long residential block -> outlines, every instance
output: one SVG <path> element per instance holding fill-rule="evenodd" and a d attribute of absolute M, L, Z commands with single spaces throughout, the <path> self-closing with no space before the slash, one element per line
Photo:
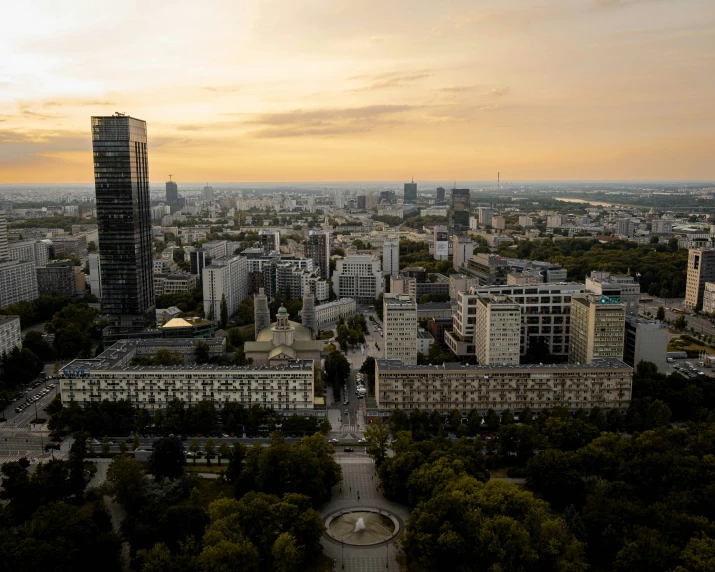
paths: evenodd
<path fill-rule="evenodd" d="M 581 365 L 558 364 L 554 365 L 468 366 L 454 362 L 437 366 L 425 365 L 408 365 L 399 360 L 377 359 L 376 364 L 375 396 L 379 410 L 431 411 L 436 410 L 445 415 L 454 409 L 464 412 L 476 408 L 481 414 L 491 408 L 498 412 L 508 409 L 519 411 L 528 406 L 534 411 L 547 410 L 556 406 L 566 407 L 571 410 L 599 408 L 624 410 L 630 405 L 633 369 L 619 359 L 597 359 L 589 364 Z"/>

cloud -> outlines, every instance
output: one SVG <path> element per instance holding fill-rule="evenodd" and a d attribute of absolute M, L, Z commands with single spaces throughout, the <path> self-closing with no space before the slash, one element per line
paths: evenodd
<path fill-rule="evenodd" d="M 463 92 L 470 91 L 477 87 L 473 85 L 465 85 L 463 86 L 456 86 L 440 88 L 439 87 L 439 91 L 450 93 L 459 93 Z"/>
<path fill-rule="evenodd" d="M 413 110 L 414 106 L 404 105 L 373 105 L 364 107 L 348 108 L 327 108 L 311 110 L 296 110 L 288 112 L 271 113 L 261 114 L 245 123 L 249 124 L 263 127 L 250 133 L 254 136 L 261 138 L 295 137 L 306 136 L 331 136 L 372 131 L 378 127 L 394 126 L 400 123 L 395 116 Z"/>
<path fill-rule="evenodd" d="M 42 103 L 42 107 L 46 108 L 61 107 L 87 107 L 110 106 L 116 105 L 111 101 L 103 100 L 81 99 L 60 99 L 58 100 L 50 100 Z"/>
<path fill-rule="evenodd" d="M 428 70 L 419 70 L 410 73 L 392 72 L 375 75 L 370 75 L 354 76 L 350 79 L 354 80 L 371 79 L 370 83 L 362 87 L 351 90 L 356 92 L 403 87 L 407 84 L 413 83 L 419 80 L 431 76 Z"/>
<path fill-rule="evenodd" d="M 234 85 L 227 86 L 204 86 L 203 88 L 204 90 L 212 92 L 216 94 L 228 93 L 232 93 L 236 92 L 240 90 L 242 86 Z"/>
<path fill-rule="evenodd" d="M 0 163 L 24 160 L 31 156 L 41 156 L 50 157 L 54 155 L 67 152 L 82 151 L 91 152 L 91 139 L 85 134 L 74 132 L 44 131 L 45 130 L 22 131 L 8 129 L 0 131 Z"/>
<path fill-rule="evenodd" d="M 509 86 L 500 86 L 502 87 L 497 87 L 489 91 L 484 95 L 496 97 L 501 97 L 509 94 L 511 90 Z"/>
<path fill-rule="evenodd" d="M 608 8 L 623 7 L 632 5 L 637 4 L 654 3 L 664 1 L 662 0 L 595 0 L 596 4 L 601 7 Z"/>
<path fill-rule="evenodd" d="M 373 35 L 372 37 L 371 35 L 370 42 L 373 43 L 381 43 L 385 41 L 385 38 L 382 36 L 377 35 Z"/>

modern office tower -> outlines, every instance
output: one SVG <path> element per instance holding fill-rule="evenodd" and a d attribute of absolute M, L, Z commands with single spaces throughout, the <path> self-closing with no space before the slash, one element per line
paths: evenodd
<path fill-rule="evenodd" d="M 469 230 L 470 200 L 470 193 L 469 189 L 458 189 L 454 188 L 451 193 L 451 200 L 449 212 L 449 223 L 452 230 L 456 232 Z"/>
<path fill-rule="evenodd" d="M 618 299 L 626 308 L 626 313 L 632 315 L 637 315 L 638 305 L 641 292 L 639 282 L 638 284 L 632 276 L 614 274 L 604 271 L 592 271 L 590 276 L 585 278 L 586 291 L 613 299 Z"/>
<path fill-rule="evenodd" d="M 259 238 L 264 254 L 268 254 L 271 252 L 280 250 L 280 232 L 277 230 L 273 231 L 265 230 L 259 230 Z"/>
<path fill-rule="evenodd" d="M 383 280 L 380 261 L 378 257 L 371 255 L 349 255 L 344 258 L 337 260 L 336 269 L 333 275 L 333 289 L 338 298 L 355 298 L 358 302 L 371 303 L 383 290 Z"/>
<path fill-rule="evenodd" d="M 171 181 L 166 182 L 166 203 L 170 206 L 174 206 L 178 204 L 178 186 L 176 182 L 169 180 Z"/>
<path fill-rule="evenodd" d="M 506 220 L 504 216 L 496 215 L 497 216 L 492 216 L 492 225 L 494 229 L 499 230 L 504 230 L 506 227 Z"/>
<path fill-rule="evenodd" d="M 305 251 L 306 257 L 312 259 L 314 264 L 314 268 L 319 271 L 321 277 L 327 281 L 330 277 L 329 273 L 330 269 L 330 232 L 315 230 L 310 230 L 309 233 Z"/>
<path fill-rule="evenodd" d="M 413 181 L 410 183 L 404 183 L 404 204 L 417 204 L 417 184 Z"/>
<path fill-rule="evenodd" d="M 458 270 L 467 264 L 468 260 L 472 259 L 474 248 L 474 244 L 470 237 L 462 235 L 455 235 L 453 238 L 453 269 Z"/>
<path fill-rule="evenodd" d="M 657 367 L 659 372 L 665 373 L 667 350 L 670 337 L 666 323 L 654 320 L 649 320 L 634 316 L 627 316 L 625 323 L 625 344 L 623 361 L 634 368 L 642 361 L 654 363 Z"/>
<path fill-rule="evenodd" d="M 75 293 L 75 277 L 72 263 L 68 260 L 59 260 L 48 263 L 47 266 L 37 267 L 37 276 L 38 290 L 40 295 L 49 295 L 55 293 L 64 296 L 72 297 Z"/>
<path fill-rule="evenodd" d="M 22 344 L 20 321 L 20 316 L 9 315 L 7 316 L 0 316 L 0 356 L 5 355 L 9 355 L 16 347 L 21 348 Z"/>
<path fill-rule="evenodd" d="M 715 282 L 715 250 L 709 249 L 690 249 L 688 259 L 686 287 L 686 293 L 684 302 L 686 306 L 693 308 L 702 307 L 703 301 L 703 295 L 706 282 Z"/>
<path fill-rule="evenodd" d="M 270 326 L 270 313 L 268 304 L 268 300 L 265 294 L 264 288 L 260 288 L 258 294 L 254 296 L 254 311 L 255 337 L 257 338 L 260 331 Z"/>
<path fill-rule="evenodd" d="M 0 210 L 0 261 L 8 260 L 10 257 L 8 243 L 7 214 L 5 210 Z"/>
<path fill-rule="evenodd" d="M 433 231 L 434 253 L 434 259 L 439 261 L 448 259 L 449 255 L 449 233 L 447 227 L 443 226 L 435 226 Z"/>
<path fill-rule="evenodd" d="M 114 116 L 92 117 L 92 132 L 99 245 L 102 264 L 103 311 L 110 316 L 110 326 L 130 330 L 140 330 L 154 324 L 155 318 L 152 267 L 152 246 L 146 122 L 120 114 Z"/>
<path fill-rule="evenodd" d="M 475 354 L 480 365 L 518 365 L 520 357 L 521 306 L 505 296 L 491 295 L 484 295 L 477 298 L 475 333 Z"/>
<path fill-rule="evenodd" d="M 531 217 L 527 215 L 520 215 L 518 221 L 519 226 L 520 226 L 525 229 L 531 228 L 533 225 L 533 221 Z"/>
<path fill-rule="evenodd" d="M 203 269 L 211 263 L 210 257 L 208 257 L 207 252 L 202 249 L 198 250 L 195 250 L 189 253 L 190 263 L 190 270 L 191 274 L 197 275 L 200 283 L 203 275 Z"/>
<path fill-rule="evenodd" d="M 280 365 L 234 366 L 227 367 L 209 363 L 186 366 L 157 366 L 127 367 L 132 359 L 141 355 L 151 357 L 158 349 L 183 350 L 182 357 L 191 359 L 197 344 L 202 342 L 208 345 L 210 352 L 219 355 L 225 353 L 225 341 L 221 344 L 212 339 L 187 339 L 166 340 L 140 339 L 136 340 L 121 340 L 95 358 L 74 360 L 61 369 L 60 390 L 61 399 L 64 404 L 73 402 L 84 405 L 105 400 L 126 400 L 136 407 L 154 411 L 165 410 L 169 402 L 178 398 L 189 408 L 204 400 L 212 402 L 218 408 L 228 402 L 239 403 L 248 408 L 255 404 L 281 411 L 311 413 L 314 407 L 314 360 L 288 360 Z"/>
<path fill-rule="evenodd" d="M 385 359 L 398 359 L 407 364 L 417 364 L 417 305 L 409 296 L 401 294 L 390 294 L 385 295 L 383 300 L 384 354 Z"/>
<path fill-rule="evenodd" d="M 317 327 L 315 307 L 315 295 L 309 290 L 303 297 L 303 305 L 301 315 L 301 321 L 302 325 L 309 329 L 314 336 L 317 331 Z"/>
<path fill-rule="evenodd" d="M 246 257 L 238 256 L 226 256 L 212 260 L 211 264 L 203 269 L 202 278 L 204 309 L 205 315 L 218 322 L 221 316 L 221 302 L 225 298 L 229 318 L 235 313 L 240 303 L 248 294 L 248 266 Z"/>
<path fill-rule="evenodd" d="M 88 255 L 89 277 L 91 294 L 97 297 L 100 301 L 102 297 L 101 284 L 101 264 L 100 257 L 97 253 Z"/>
<path fill-rule="evenodd" d="M 467 356 L 476 354 L 474 344 L 477 303 L 479 296 L 490 295 L 498 295 L 507 296 L 521 306 L 522 316 L 521 341 L 520 340 L 521 354 L 525 355 L 529 347 L 540 342 L 546 343 L 550 353 L 564 360 L 569 357 L 571 303 L 573 295 L 584 293 L 585 289 L 583 284 L 574 282 L 557 284 L 549 283 L 531 286 L 509 285 L 473 288 L 468 291 L 457 293 L 457 310 L 453 318 L 453 329 L 445 335 L 445 342 L 457 356 Z"/>
<path fill-rule="evenodd" d="M 607 297 L 593 294 L 573 295 L 571 302 L 570 341 L 569 363 L 587 364 L 596 358 L 610 358 L 623 359 L 625 336 L 625 305 Z"/>
<path fill-rule="evenodd" d="M 389 274 L 395 276 L 399 274 L 399 240 L 386 240 L 383 244 L 382 270 L 384 274 Z"/>
<path fill-rule="evenodd" d="M 477 212 L 478 210 L 478 216 L 479 224 L 485 226 L 492 226 L 493 209 L 489 207 L 478 207 Z"/>
<path fill-rule="evenodd" d="M 358 195 L 356 201 L 356 206 L 358 210 L 366 210 L 367 208 L 367 196 L 365 195 Z"/>
<path fill-rule="evenodd" d="M 401 270 L 401 274 L 403 277 L 414 278 L 417 283 L 423 283 L 427 281 L 427 272 L 425 267 L 415 266 L 413 267 L 406 267 Z"/>
<path fill-rule="evenodd" d="M 210 202 L 214 200 L 214 191 L 213 187 L 207 184 L 203 189 L 202 194 L 202 200 L 205 202 Z"/>
<path fill-rule="evenodd" d="M 474 409 L 483 412 L 492 407 L 498 414 L 508 409 L 518 412 L 528 406 L 533 411 L 549 410 L 557 404 L 574 412 L 580 409 L 588 410 L 595 407 L 624 411 L 629 407 L 631 399 L 633 369 L 622 361 L 611 358 L 595 359 L 588 364 L 570 365 L 512 365 L 466 366 L 456 362 L 439 365 L 405 365 L 399 360 L 376 360 L 375 395 L 378 409 L 400 409 L 407 412 L 418 410 L 429 412 L 436 411 L 444 415 L 455 409 L 463 413 Z"/>
<path fill-rule="evenodd" d="M 446 199 L 446 192 L 444 188 L 439 186 L 436 190 L 436 202 L 437 204 L 444 203 Z"/>
<path fill-rule="evenodd" d="M 380 192 L 378 202 L 380 204 L 392 204 L 396 202 L 396 196 L 394 191 L 389 190 L 385 190 Z"/>
<path fill-rule="evenodd" d="M 39 295 L 38 291 L 36 270 L 33 262 L 22 262 L 15 260 L 8 260 L 4 261 L 0 261 L 0 308 L 4 308 L 12 304 L 23 301 L 28 301 L 37 299 Z"/>

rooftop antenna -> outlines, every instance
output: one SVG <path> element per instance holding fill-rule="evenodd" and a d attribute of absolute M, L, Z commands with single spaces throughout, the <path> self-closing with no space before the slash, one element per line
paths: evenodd
<path fill-rule="evenodd" d="M 170 183 L 172 180 L 172 176 L 174 175 L 170 174 L 169 173 Z"/>

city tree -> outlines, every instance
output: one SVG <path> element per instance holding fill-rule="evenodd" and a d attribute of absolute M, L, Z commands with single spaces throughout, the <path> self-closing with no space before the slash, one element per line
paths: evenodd
<path fill-rule="evenodd" d="M 381 421 L 373 421 L 366 426 L 364 433 L 364 437 L 366 441 L 366 451 L 375 461 L 377 467 L 379 468 L 387 456 L 387 451 L 391 434 L 390 425 Z"/>

